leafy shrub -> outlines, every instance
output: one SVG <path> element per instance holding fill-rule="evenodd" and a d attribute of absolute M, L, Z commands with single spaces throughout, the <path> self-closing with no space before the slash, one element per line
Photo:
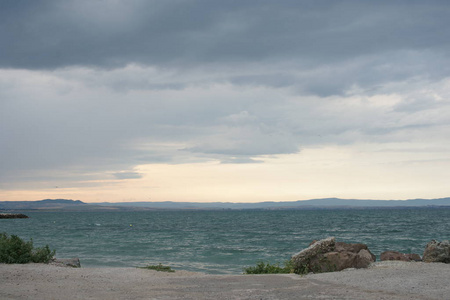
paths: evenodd
<path fill-rule="evenodd" d="M 14 264 L 15 263 L 22 264 L 31 262 L 38 263 L 48 263 L 52 259 L 55 254 L 55 250 L 51 251 L 48 245 L 41 248 L 33 248 L 33 244 L 32 240 L 27 242 L 15 235 L 10 236 L 5 233 L 0 233 L 0 263 Z"/>
<path fill-rule="evenodd" d="M 151 265 L 143 267 L 140 267 L 138 268 L 147 269 L 159 271 L 166 272 L 176 272 L 169 266 L 165 266 L 161 264 L 157 264 L 159 265 Z"/>
<path fill-rule="evenodd" d="M 244 268 L 244 274 L 284 274 L 293 273 L 293 269 L 292 264 L 290 260 L 287 260 L 284 265 L 283 267 L 278 264 L 280 263 L 273 264 L 261 262 L 258 262 L 256 266 L 254 267 L 250 267 Z"/>

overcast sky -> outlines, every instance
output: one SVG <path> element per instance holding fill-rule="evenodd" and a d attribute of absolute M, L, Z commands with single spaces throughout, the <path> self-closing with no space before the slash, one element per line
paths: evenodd
<path fill-rule="evenodd" d="M 2 0 L 0 9 L 0 200 L 37 200 L 45 198 L 70 198 L 88 202 L 111 201 L 227 201 L 236 202 L 285 201 L 327 197 L 370 199 L 436 198 L 450 196 L 450 14 L 450 1 L 293 1 L 87 0 L 48 1 Z"/>

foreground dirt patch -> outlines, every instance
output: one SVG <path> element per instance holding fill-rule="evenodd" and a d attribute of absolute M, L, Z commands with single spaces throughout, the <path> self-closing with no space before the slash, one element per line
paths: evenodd
<path fill-rule="evenodd" d="M 292 275 L 209 275 L 179 271 L 172 274 L 133 268 L 68 268 L 39 264 L 15 265 L 0 265 L 0 299 L 366 299 L 445 299 L 450 293 L 448 282 L 450 275 L 450 265 L 417 263 L 406 263 L 402 264 L 380 264 L 371 269 L 345 271 L 341 272 L 303 276 Z"/>

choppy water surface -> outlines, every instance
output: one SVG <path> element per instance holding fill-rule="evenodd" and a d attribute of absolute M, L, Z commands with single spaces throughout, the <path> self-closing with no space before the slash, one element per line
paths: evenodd
<path fill-rule="evenodd" d="M 118 267 L 141 266 L 161 263 L 180 269 L 213 273 L 242 273 L 243 267 L 255 265 L 258 261 L 283 262 L 293 254 L 308 246 L 312 240 L 335 236 L 338 241 L 367 243 L 371 251 L 377 256 L 385 250 L 392 250 L 422 254 L 425 246 L 431 239 L 450 239 L 450 209 L 332 210 L 262 211 L 173 211 L 129 212 L 28 212 L 29 219 L 0 219 L 0 231 L 17 235 L 27 240 L 32 238 L 36 246 L 49 245 L 51 249 L 56 249 L 57 257 L 79 257 L 83 267 Z"/>

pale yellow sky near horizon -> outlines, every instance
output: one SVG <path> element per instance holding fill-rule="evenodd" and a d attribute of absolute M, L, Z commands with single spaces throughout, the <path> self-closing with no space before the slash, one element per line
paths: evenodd
<path fill-rule="evenodd" d="M 216 161 L 186 164 L 147 164 L 138 166 L 133 170 L 144 176 L 134 179 L 118 179 L 87 182 L 80 182 L 80 187 L 66 188 L 62 186 L 31 190 L 1 190 L 0 196 L 3 201 L 15 201 L 63 198 L 91 202 L 173 201 L 180 202 L 240 202 L 293 201 L 333 197 L 354 199 L 401 200 L 420 198 L 440 198 L 449 196 L 445 177 L 440 175 L 450 167 L 447 153 L 434 153 L 435 161 L 431 161 L 425 148 L 419 156 L 415 148 L 410 157 L 403 151 L 397 151 L 405 145 L 396 144 L 384 145 L 359 144 L 350 146 L 333 146 L 311 149 L 305 149 L 296 154 L 263 157 L 263 163 L 243 164 L 222 164 Z"/>

